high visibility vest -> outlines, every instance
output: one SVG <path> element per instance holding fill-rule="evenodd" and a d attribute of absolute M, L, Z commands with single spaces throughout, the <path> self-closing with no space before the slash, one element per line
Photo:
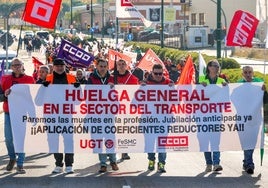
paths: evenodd
<path fill-rule="evenodd" d="M 66 74 L 67 78 L 68 85 L 69 84 L 71 84 L 76 82 L 76 80 L 75 76 L 70 74 Z M 46 78 L 46 81 L 49 81 L 52 85 L 53 83 L 54 78 L 53 74 L 48 74 Z"/>
<path fill-rule="evenodd" d="M 209 80 L 210 79 L 206 78 L 205 74 L 204 76 L 200 76 L 199 79 L 199 83 L 206 82 L 204 83 L 210 84 Z M 221 84 L 227 82 L 222 78 L 218 77 L 217 80 L 216 84 Z"/>

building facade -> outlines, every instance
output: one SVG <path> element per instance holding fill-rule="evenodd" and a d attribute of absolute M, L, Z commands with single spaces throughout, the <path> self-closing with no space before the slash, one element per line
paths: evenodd
<path fill-rule="evenodd" d="M 217 25 L 217 0 L 185 0 L 185 4 L 183 0 L 175 1 L 171 0 L 169 1 L 164 1 L 164 8 L 172 7 L 176 9 L 176 18 L 173 22 L 165 23 L 165 29 L 167 29 L 172 33 L 176 33 L 183 34 L 185 27 L 190 26 L 205 26 L 209 28 L 212 32 L 216 29 Z M 221 12 L 222 28 L 228 30 L 234 14 L 238 10 L 243 10 L 248 12 L 256 16 L 260 20 L 258 28 L 256 32 L 256 37 L 262 40 L 266 39 L 267 23 L 267 0 L 221 0 L 221 6 L 222 10 Z M 132 1 L 136 8 L 143 14 L 145 18 L 152 21 L 150 11 L 153 9 L 160 9 L 161 5 L 161 0 L 136 0 Z M 115 0 L 110 2 L 109 10 L 113 16 L 115 14 Z M 134 24 L 143 24 L 138 20 L 128 20 L 120 19 L 126 22 L 131 22 Z M 156 19 L 155 23 L 160 24 L 160 20 Z"/>
<path fill-rule="evenodd" d="M 174 16 L 173 19 L 171 15 L 169 18 L 163 18 L 164 20 L 164 31 L 168 31 L 171 34 L 182 34 L 183 32 L 184 25 L 188 25 L 189 17 L 189 8 L 188 6 L 184 6 L 184 4 L 179 2 L 179 1 L 174 2 L 172 1 L 166 1 L 163 3 L 164 9 L 164 14 L 169 12 L 167 11 L 173 12 Z M 157 30 L 160 28 L 161 22 L 161 1 L 157 0 L 143 0 L 145 1 L 135 0 L 137 1 L 133 1 L 134 6 L 138 9 L 143 16 L 150 21 L 153 22 Z M 127 18 L 119 18 L 119 22 L 120 32 L 126 32 L 128 28 L 134 27 L 134 28 L 138 27 L 139 28 L 144 29 L 143 24 L 140 19 L 134 18 L 133 19 Z M 116 6 L 115 1 L 111 1 L 110 3 L 109 10 L 111 14 L 115 18 Z"/>
<path fill-rule="evenodd" d="M 236 1 L 230 0 L 221 0 L 221 6 L 222 10 L 221 13 L 221 17 L 222 23 L 221 21 L 222 28 L 226 28 L 227 32 L 234 14 L 238 10 L 242 10 L 250 13 L 255 16 L 260 20 L 255 36 L 263 41 L 266 37 L 267 25 L 267 0 L 234 0 Z M 212 30 L 216 29 L 217 25 L 217 0 L 192 0 L 192 6 L 190 10 L 190 25 L 199 25 L 203 24 L 208 26 Z M 190 0 L 185 0 L 188 1 Z"/>
<path fill-rule="evenodd" d="M 201 28 L 203 27 L 208 28 L 206 34 L 211 34 L 217 28 L 217 0 L 179 0 L 175 1 L 172 0 L 163 2 L 164 10 L 164 18 L 171 9 L 175 15 L 173 19 L 164 19 L 164 31 L 168 32 L 169 34 L 186 36 L 189 27 Z M 228 29 L 232 20 L 235 11 L 240 10 L 246 11 L 256 16 L 260 21 L 255 36 L 262 41 L 266 38 L 267 28 L 267 0 L 221 0 L 221 23 L 222 29 Z M 155 28 L 156 30 L 160 29 L 161 23 L 161 0 L 134 0 L 132 2 L 145 18 L 155 23 Z M 93 14 L 94 26 L 97 23 L 100 30 L 108 21 L 114 24 L 116 23 L 116 0 L 112 0 L 104 4 L 104 16 L 102 16 L 102 8 L 100 4 L 93 4 L 94 16 Z M 136 18 L 119 18 L 119 33 L 127 33 L 131 27 L 136 32 L 143 30 L 145 28 L 142 22 Z M 83 7 L 81 13 L 81 28 L 86 28 L 91 22 L 91 16 L 90 11 L 86 11 L 86 7 Z"/>

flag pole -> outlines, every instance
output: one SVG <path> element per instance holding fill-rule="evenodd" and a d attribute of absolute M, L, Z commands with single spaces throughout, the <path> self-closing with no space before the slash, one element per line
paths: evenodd
<path fill-rule="evenodd" d="M 117 55 L 115 55 L 114 68 L 114 85 L 118 84 L 118 78 L 117 80 L 118 74 L 116 62 L 117 60 Z"/>
<path fill-rule="evenodd" d="M 20 28 L 19 38 L 18 41 L 17 52 L 16 57 L 18 57 L 20 45 L 22 45 L 22 39 L 21 35 L 23 26 L 23 23 Z"/>
<path fill-rule="evenodd" d="M 118 43 L 118 39 L 119 25 L 119 21 L 117 16 L 116 19 L 116 44 L 115 49 L 117 49 Z"/>

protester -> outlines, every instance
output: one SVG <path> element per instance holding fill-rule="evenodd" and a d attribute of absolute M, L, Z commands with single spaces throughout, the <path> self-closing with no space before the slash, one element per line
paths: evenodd
<path fill-rule="evenodd" d="M 137 46 L 135 50 L 135 53 L 137 53 L 136 59 L 136 63 L 137 62 L 141 60 L 143 56 L 142 57 L 142 52 L 139 46 Z"/>
<path fill-rule="evenodd" d="M 49 68 L 49 74 L 52 74 L 53 72 L 53 64 L 49 64 L 47 65 Z"/>
<path fill-rule="evenodd" d="M 46 76 L 46 82 L 42 82 L 44 86 L 48 86 L 48 84 L 74 84 L 76 88 L 77 84 L 76 79 L 73 75 L 66 73 L 65 61 L 63 59 L 57 58 L 53 60 L 53 73 Z M 68 174 L 70 174 L 74 172 L 72 167 L 74 159 L 74 154 L 72 153 L 65 153 L 64 159 L 66 168 L 65 167 L 65 172 Z M 55 169 L 51 172 L 54 173 L 59 173 L 63 172 L 63 164 L 64 166 L 63 159 L 63 153 L 54 153 L 54 157 L 56 161 L 55 163 L 56 165 Z M 69 138 L 65 138 L 63 139 L 67 139 Z M 53 143 L 56 144 L 58 143 Z"/>
<path fill-rule="evenodd" d="M 29 58 L 30 57 L 33 50 L 32 41 L 29 41 L 27 45 L 26 49 L 28 53 Z"/>
<path fill-rule="evenodd" d="M 39 68 L 38 72 L 37 76 L 38 74 L 38 81 L 37 79 L 36 84 L 41 84 L 46 81 L 46 78 L 49 72 L 49 67 L 46 65 L 41 65 Z"/>
<path fill-rule="evenodd" d="M 220 66 L 217 60 L 215 59 L 216 60 L 212 60 L 207 64 L 206 73 L 204 76 L 200 76 L 199 81 L 199 83 L 203 85 L 203 86 L 207 86 L 209 84 L 218 84 L 227 85 L 227 84 L 224 79 L 219 77 L 220 70 Z M 220 152 L 218 151 L 214 151 L 212 152 L 204 152 L 205 159 L 206 161 L 206 166 L 207 164 L 205 171 L 207 172 L 211 172 L 212 170 L 212 164 L 213 166 L 213 171 L 222 171 L 223 169 L 221 165 L 220 164 Z M 216 146 L 218 150 L 219 142 L 219 138 L 218 139 L 214 139 L 215 141 L 216 142 L 212 144 Z M 211 142 L 211 140 L 207 141 L 210 142 Z M 208 137 L 207 135 L 207 139 L 209 139 Z M 207 148 L 208 150 L 208 145 Z"/>
<path fill-rule="evenodd" d="M 171 80 L 164 77 L 164 71 L 162 65 L 158 64 L 154 64 L 152 68 L 152 72 L 151 73 L 145 81 L 145 84 L 152 85 L 170 85 L 170 86 L 174 85 L 174 82 Z M 164 173 L 166 172 L 165 168 L 166 160 L 166 153 L 158 153 L 158 172 L 160 173 Z M 148 153 L 148 159 L 149 161 L 148 170 L 152 170 L 151 171 L 155 169 L 155 153 Z M 153 142 L 155 141 L 154 139 Z M 150 145 L 149 147 L 151 147 Z"/>
<path fill-rule="evenodd" d="M 137 67 L 137 66 L 139 62 L 137 62 L 133 64 L 133 67 L 131 71 L 134 76 L 138 78 L 139 82 L 143 81 L 144 79 L 144 72 L 141 68 Z"/>
<path fill-rule="evenodd" d="M 139 83 L 139 81 L 137 77 L 130 73 L 127 69 L 128 68 L 125 60 L 121 59 L 116 62 L 116 69 L 113 74 L 114 74 L 114 84 L 121 84 L 134 85 L 138 85 Z M 130 158 L 131 157 L 127 154 L 129 153 L 122 153 L 121 159 L 124 160 L 129 160 Z"/>
<path fill-rule="evenodd" d="M 185 65 L 186 61 L 186 59 L 184 58 L 182 58 L 178 61 L 177 68 L 180 73 L 182 73 L 182 71 Z"/>
<path fill-rule="evenodd" d="M 108 71 L 108 63 L 106 60 L 102 59 L 98 59 L 96 66 L 96 68 L 93 73 L 92 73 L 88 79 L 88 84 L 96 84 L 100 85 L 113 84 L 114 80 L 113 75 L 112 77 Z M 112 168 L 112 170 L 116 171 L 119 170 L 119 169 L 116 162 L 116 154 L 114 153 L 110 153 L 106 154 L 104 153 L 100 153 L 99 156 L 100 164 L 100 168 L 99 172 L 102 173 L 107 172 L 107 166 L 106 161 L 108 156 L 109 158 L 110 164 Z"/>
<path fill-rule="evenodd" d="M 87 79 L 85 77 L 85 72 L 81 69 L 77 69 L 76 72 L 76 78 L 78 82 L 82 84 L 86 84 L 87 83 Z"/>
<path fill-rule="evenodd" d="M 12 131 L 11 126 L 10 114 L 8 104 L 8 96 L 11 92 L 11 86 L 15 84 L 34 84 L 35 81 L 34 81 L 33 77 L 24 74 L 24 70 L 22 61 L 18 58 L 14 58 L 11 63 L 12 74 L 10 75 L 5 75 L 2 77 L 1 86 L 2 93 L 4 99 L 3 103 L 4 117 L 4 131 L 6 147 L 8 152 L 8 155 L 10 159 L 8 164 L 6 168 L 7 171 L 12 171 L 16 162 L 17 162 L 17 173 L 23 174 L 26 173 L 26 172 L 23 166 L 25 158 L 25 153 L 15 153 Z M 16 160 L 16 156 L 17 154 L 18 158 Z"/>
<path fill-rule="evenodd" d="M 253 174 L 255 166 L 253 160 L 253 155 L 254 149 L 247 149 L 249 150 L 244 150 L 243 168 L 248 174 Z M 244 66 L 242 70 L 242 74 L 243 78 L 238 81 L 239 83 L 254 82 L 263 82 L 263 80 L 259 78 L 255 77 L 254 76 L 254 72 L 252 67 L 250 66 Z M 268 94 L 267 93 L 265 85 L 264 86 L 263 84 L 262 89 L 264 92 L 264 103 L 268 102 L 267 101 Z"/>
<path fill-rule="evenodd" d="M 169 77 L 175 84 L 177 82 L 180 75 L 179 71 L 178 70 L 176 65 L 172 64 L 171 66 L 171 70 L 169 72 Z"/>
<path fill-rule="evenodd" d="M 173 64 L 170 58 L 166 58 L 164 61 L 165 66 L 168 71 L 171 71 L 171 67 Z"/>

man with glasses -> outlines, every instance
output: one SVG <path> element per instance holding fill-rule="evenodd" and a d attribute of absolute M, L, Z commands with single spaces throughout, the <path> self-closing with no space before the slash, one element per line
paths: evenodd
<path fill-rule="evenodd" d="M 24 72 L 23 64 L 21 60 L 17 58 L 14 58 L 11 63 L 12 74 L 10 75 L 5 75 L 2 77 L 1 84 L 1 94 L 3 97 L 4 122 L 4 128 L 5 140 L 6 146 L 10 160 L 6 168 L 7 171 L 12 171 L 16 162 L 17 162 L 17 173 L 22 174 L 26 173 L 26 172 L 23 167 L 24 162 L 25 158 L 25 153 L 15 153 L 12 131 L 11 126 L 10 114 L 8 106 L 8 96 L 11 92 L 11 86 L 15 84 L 34 84 L 34 80 L 32 76 L 27 76 Z"/>
<path fill-rule="evenodd" d="M 253 174 L 255 166 L 253 160 L 253 155 L 254 149 L 247 149 L 249 150 L 244 150 L 243 168 L 248 174 Z M 242 68 L 242 74 L 243 78 L 237 81 L 240 83 L 255 82 L 263 82 L 263 80 L 259 78 L 255 77 L 254 76 L 254 72 L 252 67 L 250 66 L 246 66 Z M 265 85 L 264 86 L 263 84 L 262 89 L 264 92 L 264 98 L 263 100 L 265 104 L 267 100 L 267 93 Z"/>
<path fill-rule="evenodd" d="M 114 80 L 115 80 L 114 84 L 121 84 L 134 85 L 138 85 L 139 83 L 139 81 L 137 77 L 132 74 L 128 71 L 128 65 L 127 65 L 125 60 L 121 59 L 116 62 L 116 72 L 115 70 L 113 74 L 114 76 Z M 129 153 L 122 153 L 121 159 L 124 160 L 129 160 L 130 158 L 131 157 L 127 154 Z"/>
<path fill-rule="evenodd" d="M 170 86 L 174 85 L 174 82 L 172 80 L 165 78 L 163 73 L 163 69 L 162 65 L 158 64 L 154 64 L 152 68 L 152 72 L 151 73 L 145 81 L 145 84 L 152 85 L 170 85 Z M 160 173 L 164 173 L 166 172 L 165 168 L 166 158 L 166 153 L 158 153 L 158 172 Z M 148 153 L 148 158 L 149 162 L 148 169 L 149 170 L 151 171 L 155 169 L 155 162 L 156 156 L 155 158 L 155 153 Z M 146 143 L 146 148 L 152 147 L 154 145 L 153 141 L 154 143 L 156 140 L 156 138 L 149 137 L 151 138 L 147 138 Z"/>

